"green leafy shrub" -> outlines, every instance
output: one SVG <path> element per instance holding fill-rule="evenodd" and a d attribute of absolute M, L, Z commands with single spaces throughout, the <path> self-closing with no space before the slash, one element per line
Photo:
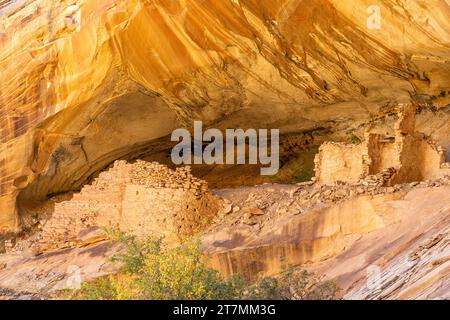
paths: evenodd
<path fill-rule="evenodd" d="M 361 143 L 361 139 L 357 136 L 353 134 L 351 134 L 349 139 L 349 143 L 353 144 L 357 144 Z"/>
<path fill-rule="evenodd" d="M 111 300 L 169 300 L 173 299 L 190 300 L 217 299 L 237 299 L 241 297 L 245 282 L 239 277 L 233 277 L 227 280 L 223 279 L 216 270 L 207 267 L 198 241 L 190 241 L 179 247 L 168 248 L 163 245 L 161 239 L 148 239 L 144 241 L 138 241 L 134 236 L 116 232 L 114 236 L 124 247 L 124 251 L 111 259 L 114 261 L 122 263 L 122 267 L 119 273 L 98 279 L 91 283 L 83 284 L 81 289 L 73 297 L 78 299 Z"/>
<path fill-rule="evenodd" d="M 110 232 L 112 238 L 120 242 L 124 248 L 123 252 L 116 255 L 111 259 L 122 264 L 119 274 L 106 276 L 89 283 L 84 283 L 80 290 L 64 292 L 65 298 L 93 300 L 169 300 L 173 299 L 188 300 L 224 300 L 241 299 L 272 300 L 335 299 L 338 291 L 337 285 L 329 281 L 322 281 L 313 274 L 303 270 L 290 269 L 278 277 L 266 277 L 254 283 L 250 284 L 238 275 L 227 279 L 222 278 L 216 270 L 207 267 L 207 262 L 201 250 L 199 241 L 189 241 L 178 247 L 169 248 L 163 245 L 162 239 L 148 239 L 144 241 L 137 240 L 134 236 L 118 232 Z"/>
<path fill-rule="evenodd" d="M 246 294 L 246 298 L 257 300 L 329 300 L 336 299 L 339 291 L 339 289 L 335 283 L 331 281 L 323 281 L 314 274 L 302 269 L 298 269 L 290 268 L 289 270 L 278 277 L 267 277 L 260 280 L 249 289 Z"/>

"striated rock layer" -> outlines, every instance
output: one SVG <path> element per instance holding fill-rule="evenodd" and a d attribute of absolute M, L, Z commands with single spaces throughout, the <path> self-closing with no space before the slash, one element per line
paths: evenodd
<path fill-rule="evenodd" d="M 444 112 L 448 101 L 450 69 L 450 5 L 444 0 L 423 1 L 381 0 L 381 29 L 367 29 L 369 1 L 313 0 L 262 1 L 258 0 L 70 0 L 59 2 L 44 0 L 1 1 L 0 10 L 0 209 L 0 227 L 4 230 L 16 230 L 20 224 L 19 213 L 48 195 L 80 188 L 90 176 L 117 159 L 135 157 L 158 149 L 172 130 L 184 124 L 191 125 L 193 119 L 201 119 L 220 128 L 233 127 L 278 127 L 284 134 L 326 127 L 335 132 L 359 127 L 390 111 L 393 103 L 413 100 L 444 115 L 425 126 L 444 147 L 448 147 L 448 113 Z"/>
<path fill-rule="evenodd" d="M 210 264 L 225 276 L 239 273 L 251 279 L 261 276 L 277 274 L 292 265 L 313 270 L 326 277 L 335 280 L 342 289 L 342 296 L 347 299 L 421 299 L 449 298 L 449 259 L 450 175 L 432 181 L 407 183 L 390 187 L 362 183 L 325 185 L 306 183 L 299 185 L 286 185 L 272 184 L 215 191 L 216 195 L 223 198 L 222 207 L 215 218 L 215 223 L 200 234 L 205 251 L 210 254 Z M 107 259 L 121 248 L 105 242 L 105 233 L 95 225 L 105 222 L 100 219 L 89 221 L 74 239 L 68 239 L 63 248 L 37 255 L 30 249 L 30 245 L 49 230 L 57 231 L 64 230 L 70 234 L 81 229 L 75 213 L 71 224 L 65 224 L 58 219 L 70 203 L 85 213 L 89 210 L 96 212 L 98 205 L 82 191 L 75 199 L 61 203 L 55 209 L 53 217 L 44 224 L 43 232 L 19 239 L 15 244 L 8 242 L 6 254 L 0 254 L 0 298 L 16 299 L 45 298 L 54 291 L 72 287 L 77 273 L 81 282 L 117 271 L 119 267 Z M 118 169 L 132 166 L 118 163 L 115 169 L 109 170 L 103 178 L 120 173 Z M 154 200 L 139 188 L 138 200 Z M 152 225 L 138 225 L 134 222 L 133 227 L 149 232 Z M 123 215 L 131 218 L 137 215 L 131 211 Z M 91 188 L 102 187 L 103 183 L 95 183 Z M 153 217 L 155 212 L 148 211 L 146 216 Z M 54 227 L 59 220 L 59 230 Z M 164 217 L 162 212 L 157 212 L 160 217 Z M 172 211 L 166 211 L 167 218 Z"/>
<path fill-rule="evenodd" d="M 450 175 L 434 181 L 405 184 L 387 188 L 383 187 L 358 185 L 342 185 L 329 186 L 307 185 L 298 187 L 288 186 L 260 186 L 238 191 L 234 190 L 222 190 L 219 195 L 233 200 L 232 206 L 239 209 L 226 214 L 218 224 L 203 236 L 204 249 L 211 255 L 210 265 L 226 276 L 239 273 L 253 280 L 259 276 L 278 274 L 292 266 L 300 266 L 317 272 L 327 278 L 334 279 L 341 288 L 345 299 L 448 299 L 450 286 L 449 271 L 450 264 L 449 253 Z"/>

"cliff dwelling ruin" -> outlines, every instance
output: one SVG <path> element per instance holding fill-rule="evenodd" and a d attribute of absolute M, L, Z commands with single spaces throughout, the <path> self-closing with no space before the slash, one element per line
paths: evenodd
<path fill-rule="evenodd" d="M 392 0 L 378 1 L 381 29 L 367 26 L 369 4 L 364 0 L 288 0 L 284 1 L 232 0 L 0 0 L 0 238 L 0 297 L 42 298 L 44 293 L 67 288 L 68 267 L 78 265 L 85 280 L 95 279 L 119 270 L 107 262 L 118 243 L 108 237 L 104 229 L 119 229 L 140 239 L 149 236 L 164 237 L 166 243 L 177 244 L 195 234 L 215 270 L 225 277 L 239 273 L 250 279 L 266 275 L 278 275 L 291 265 L 309 268 L 338 281 L 348 298 L 450 298 L 450 62 L 450 1 Z M 261 164 L 194 164 L 189 167 L 177 166 L 171 159 L 172 135 L 178 128 L 195 135 L 195 122 L 200 120 L 205 130 L 218 129 L 224 138 L 227 130 L 279 130 L 280 171 L 274 176 L 261 176 Z M 382 289 L 365 288 L 367 269 L 374 265 L 380 269 Z M 244 151 L 252 145 L 244 141 Z"/>
<path fill-rule="evenodd" d="M 415 131 L 416 106 L 411 104 L 398 105 L 399 118 L 395 126 L 395 131 L 392 136 L 366 132 L 363 143 L 351 144 L 328 142 L 322 144 L 315 159 L 315 181 L 319 183 L 332 183 L 337 181 L 348 182 L 356 182 L 371 175 L 384 174 L 383 184 L 387 186 L 408 182 L 433 179 L 450 173 L 450 163 L 446 162 L 446 151 L 431 139 L 423 134 Z"/>
<path fill-rule="evenodd" d="M 76 243 L 80 233 L 92 227 L 115 228 L 144 237 L 150 235 L 158 237 L 164 237 L 167 243 L 177 243 L 185 238 L 206 230 L 219 218 L 231 211 L 227 203 L 209 191 L 207 182 L 191 175 L 191 167 L 179 167 L 173 170 L 162 164 L 140 160 L 129 162 L 121 160 L 114 162 L 110 168 L 102 172 L 91 183 L 84 186 L 80 192 L 73 192 L 57 195 L 39 205 L 27 209 L 27 214 L 22 216 L 24 225 L 31 226 L 36 223 L 34 216 L 44 220 L 39 223 L 41 230 L 31 243 L 41 251 Z M 320 192 L 321 203 L 339 201 L 358 194 L 384 192 L 382 188 L 412 182 L 437 179 L 450 174 L 450 165 L 445 162 L 445 150 L 423 134 L 415 132 L 415 120 L 416 108 L 414 104 L 398 105 L 398 119 L 395 124 L 395 131 L 393 136 L 369 132 L 365 133 L 365 140 L 356 144 L 349 144 L 334 142 L 324 142 L 315 157 L 315 177 L 308 184 L 318 188 L 322 185 L 341 185 L 329 194 Z M 259 215 L 260 210 L 258 206 L 236 209 L 238 220 L 246 221 L 252 226 L 254 217 Z M 301 212 L 313 204 L 309 198 L 309 194 L 305 192 Z"/>
<path fill-rule="evenodd" d="M 209 192 L 207 184 L 191 175 L 189 166 L 172 170 L 163 165 L 141 161 L 130 163 L 123 161 L 116 161 L 111 168 L 103 172 L 90 184 L 83 187 L 81 192 L 66 194 L 54 197 L 42 207 L 35 208 L 33 213 L 47 220 L 42 229 L 39 239 L 35 244 L 46 250 L 74 243 L 81 231 L 94 227 L 98 227 L 114 230 L 119 229 L 125 232 L 130 232 L 141 238 L 151 236 L 158 238 L 163 236 L 167 243 L 178 243 L 186 238 L 195 234 L 211 223 L 219 208 L 219 200 Z"/>

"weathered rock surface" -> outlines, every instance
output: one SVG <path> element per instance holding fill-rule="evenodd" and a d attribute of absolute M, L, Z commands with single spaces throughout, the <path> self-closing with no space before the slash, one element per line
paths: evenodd
<path fill-rule="evenodd" d="M 367 28 L 367 0 L 293 0 L 271 1 L 249 0 L 32 0 L 0 1 L 0 232 L 10 237 L 0 245 L 0 267 L 0 297 L 25 299 L 42 298 L 77 281 L 94 278 L 118 270 L 106 260 L 119 248 L 112 247 L 99 227 L 114 226 L 144 235 L 159 233 L 179 238 L 201 230 L 205 251 L 212 255 L 211 265 L 227 276 L 238 272 L 250 277 L 278 273 L 292 264 L 305 266 L 337 281 L 346 299 L 449 299 L 449 175 L 450 141 L 450 5 L 448 1 L 392 0 L 381 1 L 381 29 Z M 173 171 L 157 164 L 117 162 L 111 170 L 99 173 L 117 160 L 166 158 L 172 144 L 168 136 L 176 127 L 190 127 L 195 119 L 218 128 L 280 128 L 283 165 L 291 155 L 315 151 L 325 139 L 331 152 L 318 153 L 332 166 L 318 166 L 332 176 L 317 181 L 295 185 L 270 184 L 214 191 L 221 201 L 209 193 L 205 184 L 183 169 Z M 416 133 L 399 124 L 396 105 L 410 102 L 417 106 Z M 227 167 L 232 186 L 241 185 L 248 167 Z M 373 134 L 366 148 L 337 143 L 362 139 L 369 128 Z M 219 181 L 224 175 L 224 167 L 195 169 Z M 34 231 L 12 239 L 9 234 L 30 227 Z M 299 168 L 295 164 L 280 171 L 281 175 L 294 174 Z M 337 154 L 345 160 L 335 168 Z"/>
<path fill-rule="evenodd" d="M 59 290 L 68 289 L 78 289 L 82 281 L 88 281 L 95 278 L 109 274 L 118 270 L 118 266 L 110 261 L 109 258 L 120 250 L 118 246 L 111 246 L 111 243 L 103 241 L 71 248 L 62 249 L 57 251 L 50 252 L 37 256 L 31 253 L 13 253 L 6 255 L 0 255 L 0 264 L 4 263 L 4 267 L 0 272 L 0 299 L 19 299 L 23 300 L 36 299 L 48 299 Z"/>
<path fill-rule="evenodd" d="M 336 281 L 343 289 L 342 294 L 345 299 L 448 299 L 449 287 L 448 265 L 450 252 L 448 248 L 448 229 L 450 213 L 450 176 L 436 180 L 396 185 L 391 192 L 387 187 L 343 184 L 325 185 L 306 183 L 296 185 L 267 185 L 215 191 L 217 195 L 223 198 L 223 206 L 215 223 L 202 234 L 203 248 L 211 257 L 211 265 L 227 276 L 237 272 L 252 278 L 263 275 L 276 274 L 290 265 L 300 265 Z M 7 254 L 0 255 L 0 297 L 8 298 L 35 299 L 46 298 L 57 290 L 73 287 L 74 276 L 83 281 L 116 271 L 119 266 L 109 262 L 108 258 L 120 249 L 116 246 L 111 247 L 100 229 L 92 227 L 81 232 L 67 248 L 50 251 L 37 256 L 27 246 L 33 239 L 19 240 Z"/>
<path fill-rule="evenodd" d="M 450 176 L 437 181 L 397 186 L 394 192 L 386 192 L 386 188 L 361 187 L 363 195 L 355 195 L 356 186 L 303 186 L 295 188 L 291 186 L 273 186 L 271 193 L 267 187 L 249 188 L 247 192 L 254 199 L 266 199 L 266 215 L 254 217 L 250 226 L 245 217 L 235 214 L 227 214 L 204 238 L 204 249 L 212 256 L 211 265 L 227 276 L 237 272 L 251 278 L 269 274 L 276 274 L 292 265 L 310 268 L 329 278 L 335 279 L 342 289 L 345 299 L 420 299 L 449 298 L 450 287 L 448 263 L 450 252 L 448 247 L 450 208 Z M 237 206 L 245 206 L 246 201 L 234 190 L 220 192 L 222 196 L 232 198 Z"/>
<path fill-rule="evenodd" d="M 3 1 L 0 10 L 0 156 L 0 228 L 15 231 L 20 224 L 20 209 L 51 194 L 78 189 L 94 174 L 117 159 L 156 151 L 162 144 L 158 140 L 182 124 L 190 125 L 193 119 L 200 119 L 219 127 L 278 127 L 286 134 L 326 127 L 340 134 L 359 127 L 390 112 L 392 104 L 409 101 L 411 97 L 426 107 L 432 106 L 444 115 L 425 125 L 429 134 L 448 123 L 448 113 L 443 111 L 449 100 L 450 8 L 447 1 L 385 1 L 381 3 L 381 29 L 367 29 L 367 1 L 315 0 L 258 1 L 254 0 L 225 1 L 205 0 L 168 1 L 164 0 L 73 0 L 61 2 L 35 0 L 31 1 Z M 445 137 L 440 130 L 436 137 Z"/>

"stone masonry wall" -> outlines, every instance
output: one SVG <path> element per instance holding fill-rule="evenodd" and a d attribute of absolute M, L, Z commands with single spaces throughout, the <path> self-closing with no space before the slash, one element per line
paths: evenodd
<path fill-rule="evenodd" d="M 151 163 L 140 161 L 130 164 L 124 161 L 116 161 L 112 168 L 100 174 L 98 178 L 91 184 L 84 187 L 80 193 L 74 194 L 71 199 L 62 201 L 55 199 L 51 216 L 44 225 L 40 242 L 42 247 L 57 247 L 75 240 L 80 231 L 95 226 L 110 228 L 118 228 L 123 231 L 133 233 L 141 237 L 153 235 L 159 237 L 164 235 L 166 242 L 175 242 L 185 237 L 191 236 L 209 224 L 216 214 L 219 207 L 219 200 L 209 192 L 207 183 L 190 175 L 190 167 L 179 168 L 174 171 L 157 163 Z"/>
<path fill-rule="evenodd" d="M 414 132 L 416 107 L 412 104 L 398 105 L 400 115 L 395 127 L 395 137 L 390 137 L 371 133 L 367 133 L 363 142 L 357 145 L 340 143 L 326 142 L 320 147 L 315 159 L 315 181 L 324 184 L 340 181 L 352 183 L 362 179 L 389 171 L 395 170 L 389 179 L 385 180 L 386 185 L 391 185 L 402 183 L 438 178 L 450 173 L 449 166 L 445 161 L 445 150 L 423 134 Z"/>
<path fill-rule="evenodd" d="M 315 173 L 316 181 L 320 183 L 330 183 L 336 181 L 345 181 L 354 182 L 358 181 L 363 177 L 368 174 L 368 167 L 365 160 L 368 157 L 367 144 L 363 143 L 356 145 L 331 142 L 327 142 L 322 144 L 315 159 Z"/>

